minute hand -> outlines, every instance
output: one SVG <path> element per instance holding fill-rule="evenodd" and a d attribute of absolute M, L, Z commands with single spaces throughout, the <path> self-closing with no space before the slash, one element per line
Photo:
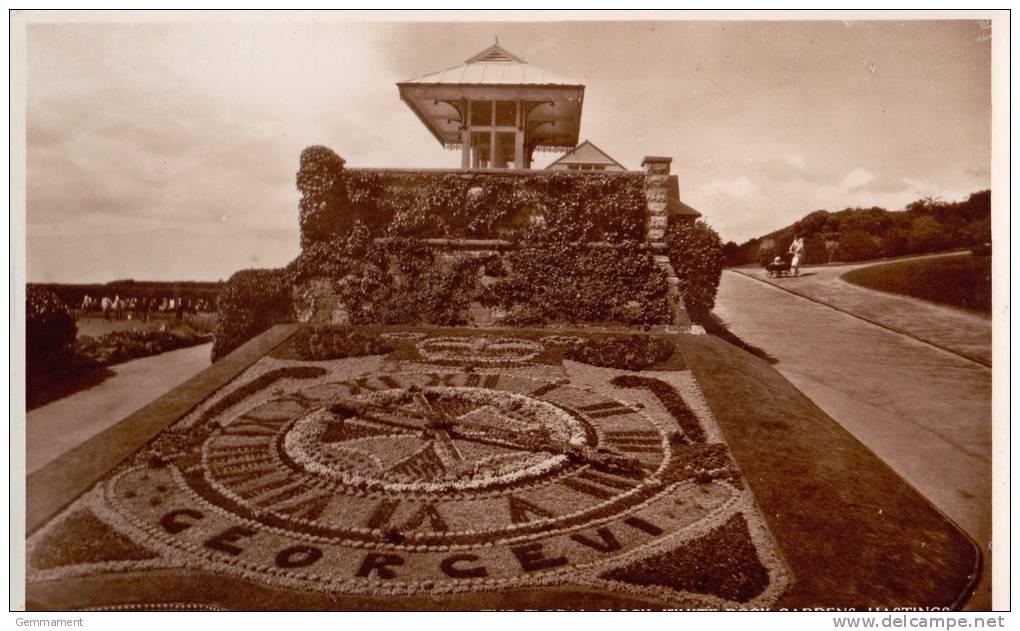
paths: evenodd
<path fill-rule="evenodd" d="M 586 445 L 576 445 L 533 432 L 515 432 L 507 430 L 495 430 L 458 419 L 423 413 L 415 414 L 405 408 L 401 408 L 401 414 L 424 421 L 421 425 L 395 420 L 389 409 L 383 406 L 353 399 L 344 399 L 332 407 L 331 411 L 345 417 L 350 417 L 352 412 L 363 420 L 415 433 L 443 428 L 451 438 L 489 445 L 507 447 L 535 453 L 544 452 L 566 456 L 572 460 L 605 469 L 631 471 L 639 471 L 639 461 L 611 450 L 597 450 Z M 466 432 L 462 429 L 475 430 Z"/>

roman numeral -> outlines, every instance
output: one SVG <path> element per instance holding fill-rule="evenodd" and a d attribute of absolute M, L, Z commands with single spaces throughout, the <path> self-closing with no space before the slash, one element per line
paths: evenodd
<path fill-rule="evenodd" d="M 599 540 L 592 539 L 580 533 L 572 534 L 570 538 L 575 541 L 598 551 L 606 553 L 616 551 L 621 549 L 621 545 L 608 527 L 601 527 L 595 532 L 599 535 Z"/>
<path fill-rule="evenodd" d="M 290 489 L 259 501 L 258 504 L 273 512 L 304 520 L 313 521 L 320 517 L 332 498 L 330 493 L 319 491 L 315 491 L 310 494 L 300 494 L 298 502 L 292 502 L 295 496 L 293 491 L 297 489 Z"/>
<path fill-rule="evenodd" d="M 579 411 L 583 412 L 591 418 L 602 418 L 623 415 L 633 413 L 633 409 L 617 402 L 608 401 L 578 408 Z"/>
<path fill-rule="evenodd" d="M 642 531 L 653 536 L 661 535 L 664 531 L 662 529 L 655 525 L 638 517 L 631 516 L 625 519 L 624 523 L 631 527 Z"/>
<path fill-rule="evenodd" d="M 287 418 L 258 418 L 247 416 L 243 416 L 226 427 L 223 435 L 257 437 L 275 435 L 279 430 L 289 419 Z"/>
<path fill-rule="evenodd" d="M 270 467 L 260 467 L 252 469 L 244 469 L 233 471 L 217 471 L 213 474 L 216 479 L 232 486 L 242 486 L 246 484 L 260 480 L 276 472 L 276 470 Z"/>
<path fill-rule="evenodd" d="M 381 390 L 386 389 L 371 381 L 371 377 L 360 377 L 358 378 L 345 380 L 340 382 L 340 385 L 346 386 L 350 391 L 350 396 L 355 396 L 359 394 L 363 391 L 374 392 Z M 392 386 L 379 379 L 378 381 L 391 388 L 397 386 Z"/>
<path fill-rule="evenodd" d="M 605 436 L 607 444 L 616 450 L 628 453 L 650 453 L 657 454 L 661 452 L 661 438 L 656 431 L 636 430 L 634 431 L 605 431 Z"/>
<path fill-rule="evenodd" d="M 623 492 L 638 486 L 640 482 L 630 478 L 596 471 L 588 469 L 570 478 L 563 479 L 560 483 L 576 491 L 584 493 L 600 499 L 609 499 Z"/>
<path fill-rule="evenodd" d="M 291 479 L 285 476 L 274 480 L 266 481 L 263 476 L 263 482 L 252 487 L 241 489 L 237 491 L 238 495 L 246 499 L 250 499 L 268 492 L 278 491 L 281 489 L 295 486 L 295 482 Z M 223 475 L 219 475 L 221 480 Z"/>
<path fill-rule="evenodd" d="M 246 469 L 253 465 L 260 465 L 259 469 L 271 468 L 274 463 L 272 455 L 267 452 L 264 445 L 253 445 L 251 446 L 231 446 L 208 450 L 207 457 L 209 468 L 216 473 L 231 473 L 240 467 Z"/>
<path fill-rule="evenodd" d="M 418 529 L 427 522 L 433 532 L 445 532 L 449 530 L 448 525 L 439 512 L 435 505 L 428 503 L 421 506 L 422 507 L 402 525 L 398 529 L 403 532 L 412 532 Z"/>
<path fill-rule="evenodd" d="M 552 383 L 545 383 L 530 393 L 530 396 L 538 397 L 547 394 L 560 387 L 558 384 Z"/>
<path fill-rule="evenodd" d="M 511 495 L 508 498 L 508 503 L 511 520 L 514 524 L 521 523 L 525 523 L 531 521 L 535 518 L 553 518 L 554 514 L 546 509 L 521 498 Z"/>
<path fill-rule="evenodd" d="M 439 374 L 435 373 L 429 373 L 428 376 L 429 380 L 425 385 L 426 387 L 433 386 L 456 386 L 455 380 L 458 375 L 454 373 Z"/>
<path fill-rule="evenodd" d="M 244 444 L 246 445 L 232 445 L 222 446 L 216 445 L 210 446 L 207 452 L 207 459 L 211 462 L 215 462 L 223 460 L 245 462 L 259 459 L 264 453 L 266 449 L 261 445 Z"/>
<path fill-rule="evenodd" d="M 400 505 L 400 500 L 383 499 L 376 506 L 367 523 L 368 528 L 384 530 L 393 528 L 402 533 L 415 531 L 427 524 L 433 532 L 445 532 L 449 530 L 448 524 L 436 506 L 430 502 L 422 505 L 405 521 L 399 525 L 392 525 L 392 518 Z"/>
<path fill-rule="evenodd" d="M 397 500 L 387 500 L 385 499 L 380 501 L 374 510 L 367 523 L 367 527 L 373 529 L 381 529 L 388 525 L 392 516 L 401 503 Z"/>

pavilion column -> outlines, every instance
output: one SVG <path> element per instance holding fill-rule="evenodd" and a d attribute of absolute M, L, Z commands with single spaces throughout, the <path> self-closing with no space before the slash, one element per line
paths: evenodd
<path fill-rule="evenodd" d="M 461 168 L 466 169 L 470 168 L 470 155 L 471 151 L 470 142 L 470 132 L 466 127 L 461 130 L 462 160 Z"/>

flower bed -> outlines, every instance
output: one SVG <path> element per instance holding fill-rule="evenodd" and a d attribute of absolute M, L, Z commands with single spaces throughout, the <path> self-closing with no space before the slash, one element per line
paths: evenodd
<path fill-rule="evenodd" d="M 572 344 L 566 347 L 564 356 L 568 359 L 596 366 L 636 371 L 645 369 L 670 359 L 676 351 L 675 342 L 669 339 L 645 335 L 633 335 L 626 337 L 615 337 L 586 340 L 579 344 Z M 680 358 L 680 366 L 673 369 L 683 369 L 682 358 Z"/>
<path fill-rule="evenodd" d="M 183 589 L 207 590 L 205 581 L 244 580 L 264 591 L 281 590 L 309 599 L 324 594 L 385 599 L 490 592 L 595 587 L 621 607 L 631 597 L 673 608 L 770 607 L 789 583 L 746 486 L 706 413 L 693 420 L 708 428 L 699 436 L 684 426 L 684 398 L 697 397 L 696 384 L 686 389 L 636 375 L 621 384 L 645 391 L 622 392 L 612 379 L 616 372 L 578 364 L 562 365 L 563 351 L 593 341 L 608 343 L 612 334 L 549 335 L 549 331 L 401 330 L 373 327 L 305 327 L 306 338 L 283 353 L 260 359 L 243 380 L 173 424 L 28 540 L 29 582 L 92 580 L 122 573 L 169 572 Z M 329 365 L 304 363 L 291 355 L 306 347 L 328 349 L 314 356 L 376 352 L 384 341 L 397 349 L 384 357 L 331 359 Z M 557 376 L 536 376 L 530 366 L 544 355 L 560 357 Z M 246 594 L 229 591 L 230 603 L 217 596 L 218 606 L 250 606 Z M 81 534 L 96 540 L 83 547 L 74 543 Z"/>
<path fill-rule="evenodd" d="M 94 338 L 85 335 L 77 340 L 76 352 L 92 360 L 99 366 L 108 366 L 136 359 L 209 342 L 213 338 L 210 334 L 197 331 L 186 325 L 181 327 L 165 330 L 116 331 Z"/>
<path fill-rule="evenodd" d="M 313 326 L 302 330 L 292 340 L 293 353 L 300 359 L 314 361 L 331 360 L 369 355 L 385 354 L 394 351 L 394 346 L 378 336 L 366 335 L 347 329 L 324 326 Z"/>

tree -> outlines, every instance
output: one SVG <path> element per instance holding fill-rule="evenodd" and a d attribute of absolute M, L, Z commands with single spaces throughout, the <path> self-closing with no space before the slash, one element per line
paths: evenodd
<path fill-rule="evenodd" d="M 948 248 L 952 237 L 946 233 L 945 227 L 932 217 L 925 215 L 914 217 L 908 237 L 908 248 L 911 253 L 930 252 Z"/>
<path fill-rule="evenodd" d="M 747 262 L 744 259 L 740 246 L 733 241 L 729 241 L 723 245 L 722 253 L 725 265 L 730 267 L 742 265 Z"/>
<path fill-rule="evenodd" d="M 802 236 L 807 237 L 823 232 L 830 214 L 827 210 L 817 210 L 807 215 L 799 221 L 794 224 L 794 231 Z"/>
<path fill-rule="evenodd" d="M 841 260 L 849 262 L 854 261 L 859 261 L 874 258 L 878 255 L 879 249 L 872 236 L 860 228 L 846 232 L 839 238 L 838 255 Z"/>
<path fill-rule="evenodd" d="M 74 319 L 61 299 L 53 291 L 29 286 L 26 293 L 26 320 L 25 324 L 26 360 L 27 372 L 32 376 L 48 371 L 59 361 L 59 357 L 70 353 L 77 337 L 77 327 Z"/>
<path fill-rule="evenodd" d="M 825 239 L 816 234 L 805 238 L 804 243 L 804 247 L 803 264 L 823 264 L 829 262 L 828 251 L 826 247 Z"/>
<path fill-rule="evenodd" d="M 889 257 L 900 256 L 909 253 L 909 232 L 901 228 L 895 226 L 888 229 L 883 236 L 881 250 L 883 255 Z"/>

